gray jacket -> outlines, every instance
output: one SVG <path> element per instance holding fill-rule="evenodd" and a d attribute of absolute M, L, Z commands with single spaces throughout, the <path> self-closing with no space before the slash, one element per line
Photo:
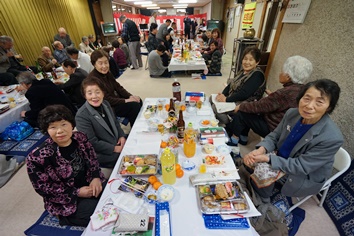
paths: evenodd
<path fill-rule="evenodd" d="M 125 135 L 118 122 L 111 107 L 108 102 L 104 100 L 102 104 L 105 112 L 108 116 L 112 130 L 110 128 L 98 112 L 86 101 L 81 107 L 78 111 L 75 117 L 77 130 L 87 134 L 88 138 L 90 142 L 93 146 L 97 156 L 100 166 L 112 168 L 108 163 L 114 163 L 118 160 L 119 154 L 114 152 L 113 151 L 119 139 Z"/>
<path fill-rule="evenodd" d="M 168 33 L 167 28 L 168 30 L 168 27 L 166 23 L 162 23 L 164 24 L 161 24 L 159 28 L 157 33 L 156 38 L 161 40 L 163 39 L 163 35 L 167 34 Z"/>
<path fill-rule="evenodd" d="M 330 177 L 333 168 L 334 156 L 343 143 L 343 137 L 341 131 L 331 119 L 327 113 L 320 120 L 311 127 L 299 141 L 292 150 L 288 159 L 272 154 L 270 155 L 272 168 L 276 170 L 283 170 L 287 175 L 287 179 L 282 188 L 282 193 L 287 196 L 294 197 L 302 197 L 318 193 L 327 179 Z M 301 117 L 297 108 L 291 108 L 286 113 L 281 122 L 273 132 L 266 136 L 264 140 L 257 145 L 257 147 L 264 146 L 268 152 L 276 151 L 283 143 L 296 123 Z"/>

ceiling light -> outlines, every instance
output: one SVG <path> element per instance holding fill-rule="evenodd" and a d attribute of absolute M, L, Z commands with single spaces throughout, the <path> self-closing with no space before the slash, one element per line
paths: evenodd
<path fill-rule="evenodd" d="M 197 3 L 197 0 L 178 0 L 178 3 Z"/>
<path fill-rule="evenodd" d="M 155 7 L 158 5 L 156 4 L 148 4 L 144 5 L 146 4 L 143 5 L 142 3 L 141 7 Z"/>
<path fill-rule="evenodd" d="M 139 5 L 148 4 L 152 4 L 152 1 L 141 1 L 139 2 L 134 2 L 135 5 Z"/>
<path fill-rule="evenodd" d="M 177 7 L 182 8 L 189 6 L 188 5 L 188 4 L 175 4 L 171 5 L 175 8 L 179 8 Z"/>
<path fill-rule="evenodd" d="M 186 9 L 176 9 L 178 13 L 179 12 L 186 12 Z"/>
<path fill-rule="evenodd" d="M 163 13 L 163 12 L 167 12 L 167 10 L 165 9 L 159 9 L 158 12 Z"/>
<path fill-rule="evenodd" d="M 123 0 L 126 2 L 132 2 L 136 0 L 134 0 Z"/>
<path fill-rule="evenodd" d="M 145 9 L 160 9 L 160 7 L 148 7 Z"/>

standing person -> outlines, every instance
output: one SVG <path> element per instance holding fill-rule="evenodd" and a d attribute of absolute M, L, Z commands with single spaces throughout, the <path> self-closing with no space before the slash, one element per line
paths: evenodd
<path fill-rule="evenodd" d="M 88 73 L 90 73 L 94 68 L 91 63 L 90 57 L 88 54 L 84 53 L 73 47 L 69 47 L 65 49 L 67 53 L 72 60 L 77 63 L 78 67 L 79 67 L 84 70 Z"/>
<path fill-rule="evenodd" d="M 191 29 L 192 39 L 194 39 L 196 33 L 196 29 L 197 23 L 195 20 L 196 19 L 191 19 Z"/>
<path fill-rule="evenodd" d="M 76 122 L 76 126 L 78 130 L 86 133 L 90 142 L 94 147 L 100 167 L 113 169 L 125 144 L 125 135 L 108 101 L 104 100 L 104 86 L 101 80 L 92 77 L 84 80 L 82 86 L 82 92 L 86 99 L 85 103 L 78 111 L 75 117 Z"/>
<path fill-rule="evenodd" d="M 155 78 L 163 77 L 168 78 L 172 77 L 170 72 L 168 72 L 168 67 L 163 65 L 161 57 L 164 53 L 166 49 L 164 45 L 158 45 L 157 49 L 150 52 L 148 57 L 149 69 L 150 77 Z"/>
<path fill-rule="evenodd" d="M 141 97 L 135 96 L 130 93 L 122 86 L 117 82 L 109 70 L 109 57 L 107 53 L 101 50 L 95 50 L 91 55 L 91 61 L 95 69 L 89 74 L 87 78 L 91 78 L 94 77 L 102 81 L 104 88 L 105 99 L 109 102 L 115 112 L 116 115 L 120 117 L 127 117 L 132 127 L 138 115 L 142 105 Z"/>
<path fill-rule="evenodd" d="M 168 32 L 171 36 L 171 39 L 174 41 L 178 39 L 177 34 L 177 26 L 175 22 L 172 22 L 170 28 L 168 28 Z"/>
<path fill-rule="evenodd" d="M 157 19 L 157 13 L 155 10 L 153 13 L 152 11 L 151 17 L 149 19 L 149 26 L 153 23 L 157 24 L 156 17 Z"/>
<path fill-rule="evenodd" d="M 272 93 L 269 93 L 268 96 L 262 98 L 258 101 L 243 102 L 236 106 L 235 110 L 236 114 L 232 116 L 233 121 L 226 126 L 228 132 L 232 135 L 231 140 L 233 144 L 241 143 L 239 144 L 246 145 L 248 141 L 248 131 L 251 129 L 263 138 L 275 129 L 282 119 L 288 109 L 297 107 L 296 97 L 298 96 L 300 90 L 310 77 L 313 69 L 312 64 L 308 59 L 300 56 L 291 56 L 285 62 L 282 71 L 279 75 L 279 81 L 284 87 Z"/>
<path fill-rule="evenodd" d="M 94 36 L 95 35 L 88 35 L 89 45 L 89 46 L 92 50 L 96 50 L 97 48 L 94 44 L 95 41 Z"/>
<path fill-rule="evenodd" d="M 33 127 L 38 127 L 37 121 L 39 112 L 47 106 L 55 104 L 60 104 L 70 108 L 71 112 L 75 115 L 75 109 L 69 100 L 65 95 L 53 82 L 48 79 L 37 80 L 37 78 L 32 73 L 28 72 L 22 72 L 16 77 L 19 83 L 26 91 L 25 96 L 28 100 L 30 108 L 30 110 L 26 111 L 21 111 L 21 117 Z"/>
<path fill-rule="evenodd" d="M 42 55 L 40 55 L 37 59 L 38 64 L 39 64 L 44 72 L 49 72 L 53 71 L 53 67 L 55 68 L 60 67 L 59 63 L 57 61 L 52 55 L 50 48 L 46 46 L 45 45 L 42 49 Z"/>
<path fill-rule="evenodd" d="M 69 55 L 67 54 L 66 50 L 63 45 L 60 41 L 55 41 L 53 44 L 53 45 L 55 49 L 53 55 L 55 59 L 56 59 L 59 64 L 63 63 L 65 60 L 70 59 Z"/>
<path fill-rule="evenodd" d="M 57 33 L 54 37 L 54 41 L 59 41 L 63 44 L 64 48 L 69 47 L 74 47 L 74 43 L 72 41 L 70 37 L 67 33 L 65 29 L 66 28 L 60 27 L 58 30 L 58 35 Z"/>
<path fill-rule="evenodd" d="M 93 49 L 89 46 L 90 42 L 87 36 L 83 36 L 82 38 L 82 42 L 79 45 L 80 51 L 82 52 L 90 55 L 94 50 L 95 49 Z"/>
<path fill-rule="evenodd" d="M 156 37 L 159 40 L 163 40 L 163 36 L 167 34 L 168 32 L 168 27 L 170 26 L 171 22 L 171 21 L 172 20 L 168 19 L 164 22 L 166 23 L 161 24 L 158 30 Z"/>
<path fill-rule="evenodd" d="M 71 60 L 67 60 L 63 62 L 62 66 L 64 70 L 69 76 L 69 80 L 65 83 L 61 84 L 57 84 L 58 87 L 63 90 L 68 95 L 70 100 L 74 104 L 78 107 L 81 107 L 85 100 L 82 94 L 81 93 L 81 86 L 82 82 L 88 75 L 88 73 L 82 69 L 81 68 L 77 68 L 76 64 Z"/>
<path fill-rule="evenodd" d="M 185 13 L 185 17 L 183 23 L 184 21 L 184 33 L 186 40 L 187 38 L 190 39 L 191 23 L 191 19 L 189 18 L 187 13 Z"/>
<path fill-rule="evenodd" d="M 73 131 L 75 124 L 74 116 L 69 109 L 62 105 L 51 105 L 42 110 L 39 115 L 39 123 L 41 131 L 49 136 L 40 147 L 35 148 L 28 156 L 26 160 L 28 176 L 36 192 L 43 197 L 44 207 L 49 213 L 58 217 L 60 225 L 70 225 L 86 227 L 89 223 L 90 217 L 93 213 L 98 203 L 103 189 L 106 183 L 103 175 L 100 170 L 94 149 L 84 133 Z"/>
<path fill-rule="evenodd" d="M 123 24 L 123 27 L 122 36 L 128 44 L 130 52 L 132 67 L 133 65 L 132 69 L 139 69 L 139 67 L 143 67 L 143 66 L 140 47 L 140 37 L 139 30 L 136 24 L 132 20 L 128 19 L 125 15 L 121 15 L 119 18 L 120 22 L 124 23 Z"/>
<path fill-rule="evenodd" d="M 129 48 L 128 47 L 126 43 L 122 37 L 118 37 L 117 39 L 120 45 L 119 46 L 120 49 L 122 49 L 125 55 L 125 58 L 128 65 L 129 66 L 131 65 L 130 56 Z"/>

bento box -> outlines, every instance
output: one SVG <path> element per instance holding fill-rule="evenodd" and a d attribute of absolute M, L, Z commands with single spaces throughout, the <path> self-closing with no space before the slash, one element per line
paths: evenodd
<path fill-rule="evenodd" d="M 239 183 L 235 180 L 228 181 L 217 181 L 211 182 L 195 185 L 196 192 L 198 204 L 200 209 L 202 213 L 207 214 L 219 214 L 244 213 L 248 212 L 250 208 L 248 203 L 244 195 L 242 188 Z"/>
<path fill-rule="evenodd" d="M 141 155 L 137 154 L 139 155 L 125 155 L 122 157 L 123 159 L 120 164 L 118 171 L 119 174 L 123 176 L 135 176 L 150 175 L 154 175 L 157 173 L 158 165 L 158 158 L 156 154 L 147 154 Z"/>

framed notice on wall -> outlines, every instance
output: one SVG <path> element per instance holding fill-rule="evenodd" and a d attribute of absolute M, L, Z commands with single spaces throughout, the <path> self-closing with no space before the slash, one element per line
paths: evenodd
<path fill-rule="evenodd" d="M 287 7 L 282 23 L 303 23 L 310 5 L 311 4 L 311 0 L 290 0 Z"/>

